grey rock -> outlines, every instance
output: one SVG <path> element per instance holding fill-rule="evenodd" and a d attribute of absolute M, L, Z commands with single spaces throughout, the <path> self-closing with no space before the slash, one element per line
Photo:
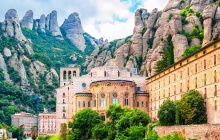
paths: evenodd
<path fill-rule="evenodd" d="M 9 57 L 13 54 L 11 54 L 11 50 L 7 48 L 4 48 L 4 55 L 8 57 Z"/>
<path fill-rule="evenodd" d="M 57 13 L 55 10 L 51 12 L 50 15 L 49 26 L 49 30 L 52 34 L 54 36 L 62 36 L 60 29 L 58 25 L 57 18 Z"/>
<path fill-rule="evenodd" d="M 79 14 L 75 12 L 75 13 L 70 14 L 67 20 L 66 18 L 65 20 L 61 27 L 63 28 L 66 33 L 66 37 L 71 40 L 74 45 L 81 50 L 84 51 L 85 47 L 86 49 L 85 40 L 83 34 L 84 32 L 82 27 L 80 17 L 79 19 Z"/>
<path fill-rule="evenodd" d="M 172 39 L 174 50 L 174 56 L 175 62 L 176 62 L 182 59 L 182 54 L 183 54 L 185 49 L 189 47 L 187 39 L 184 35 L 177 34 L 173 36 Z"/>
<path fill-rule="evenodd" d="M 167 5 L 166 6 L 163 11 L 165 12 L 172 9 L 178 9 L 180 6 L 180 0 L 169 0 Z"/>
<path fill-rule="evenodd" d="M 4 59 L 3 55 L 0 53 L 0 67 L 3 71 L 5 80 L 7 81 L 5 82 L 12 83 L 12 80 L 11 82 L 10 77 L 8 73 L 7 66 Z"/>
<path fill-rule="evenodd" d="M 190 6 L 191 9 L 196 12 L 203 12 L 203 9 L 212 2 L 214 1 L 211 0 L 192 0 Z"/>
<path fill-rule="evenodd" d="M 45 32 L 46 18 L 44 14 L 42 15 L 41 15 L 39 23 L 39 27 L 42 32 Z"/>
<path fill-rule="evenodd" d="M 203 14 L 204 15 L 202 15 L 204 20 L 210 18 L 214 18 L 216 10 L 218 5 L 211 4 L 209 5 L 204 9 Z"/>
<path fill-rule="evenodd" d="M 200 39 L 196 38 L 193 38 L 190 44 L 190 47 L 197 45 L 201 45 L 201 43 Z"/>
<path fill-rule="evenodd" d="M 20 23 L 21 27 L 25 27 L 31 29 L 32 31 L 33 25 L 33 12 L 34 11 L 31 10 L 27 11 L 25 15 L 21 21 Z"/>

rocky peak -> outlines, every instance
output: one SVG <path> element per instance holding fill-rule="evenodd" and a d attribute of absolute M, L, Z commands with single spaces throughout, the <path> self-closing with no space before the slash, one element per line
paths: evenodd
<path fill-rule="evenodd" d="M 13 20 L 19 22 L 19 18 L 16 10 L 14 9 L 10 9 L 10 11 L 9 9 L 5 15 L 5 20 Z"/>
<path fill-rule="evenodd" d="M 61 32 L 58 25 L 57 17 L 57 13 L 54 9 L 50 14 L 49 26 L 49 30 L 52 34 L 54 36 L 60 36 L 58 35 L 62 36 Z"/>
<path fill-rule="evenodd" d="M 81 50 L 82 50 L 83 52 L 86 47 L 85 42 L 85 38 L 84 40 L 83 34 L 84 32 L 82 27 L 80 17 L 79 19 L 79 14 L 75 12 L 71 14 L 70 14 L 67 20 L 66 18 L 65 20 L 61 27 L 65 31 L 66 35 L 67 38 L 71 40 L 74 45 Z"/>
<path fill-rule="evenodd" d="M 34 11 L 30 10 L 28 11 L 27 11 L 25 15 L 21 21 L 20 23 L 21 27 L 25 27 L 31 29 L 33 28 L 33 12 Z"/>
<path fill-rule="evenodd" d="M 46 18 L 44 14 L 42 14 L 40 18 L 39 25 L 40 30 L 43 32 L 45 32 L 45 28 Z"/>

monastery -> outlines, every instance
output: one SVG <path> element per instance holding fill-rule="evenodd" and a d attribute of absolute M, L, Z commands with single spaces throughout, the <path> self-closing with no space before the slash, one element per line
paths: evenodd
<path fill-rule="evenodd" d="M 57 93 L 56 108 L 56 133 L 59 134 L 61 123 L 66 123 L 71 120 L 72 116 L 77 112 L 85 108 L 90 108 L 99 113 L 103 120 L 107 120 L 105 113 L 106 110 L 110 104 L 120 104 L 122 107 L 127 106 L 133 108 L 139 108 L 145 111 L 149 112 L 151 119 L 154 121 L 158 120 L 157 113 L 161 104 L 168 98 L 172 100 L 180 100 L 184 93 L 192 89 L 198 90 L 205 100 L 205 105 L 207 109 L 208 124 L 220 124 L 220 104 L 219 99 L 220 91 L 219 93 L 220 81 L 219 77 L 220 71 L 220 39 L 214 42 L 205 46 L 201 49 L 187 57 L 179 61 L 162 71 L 149 77 L 144 77 L 137 74 L 136 69 L 128 70 L 130 69 L 119 67 L 97 67 L 92 69 L 89 74 L 80 76 L 80 68 L 60 68 L 60 88 L 56 89 Z"/>

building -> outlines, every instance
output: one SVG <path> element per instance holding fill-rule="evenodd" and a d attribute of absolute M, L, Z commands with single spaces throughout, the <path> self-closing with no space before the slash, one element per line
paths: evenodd
<path fill-rule="evenodd" d="M 7 134 L 6 129 L 0 129 L 0 138 L 1 140 L 6 139 L 7 139 Z"/>
<path fill-rule="evenodd" d="M 106 119 L 105 112 L 110 104 L 119 104 L 122 106 L 137 107 L 142 109 L 148 112 L 148 94 L 145 89 L 146 89 L 146 77 L 143 77 L 136 75 L 136 69 L 130 70 L 126 68 L 114 67 L 98 67 L 92 69 L 89 74 L 80 76 L 80 68 L 61 68 L 60 73 L 60 88 L 56 89 L 57 93 L 56 108 L 57 129 L 56 130 L 57 134 L 60 132 L 60 123 L 66 123 L 71 120 L 72 116 L 78 111 L 85 108 L 90 108 L 93 110 L 97 111 L 104 120 Z"/>
<path fill-rule="evenodd" d="M 38 127 L 38 135 L 45 135 L 43 136 L 50 135 L 56 135 L 56 112 L 52 112 L 54 113 L 40 113 L 38 117 L 38 121 L 39 119 L 38 124 L 39 122 Z"/>
<path fill-rule="evenodd" d="M 23 112 L 19 113 L 17 113 L 13 115 L 11 115 L 11 121 L 13 126 L 18 127 L 22 125 L 23 125 L 24 131 L 24 135 L 29 136 L 31 136 L 31 128 L 35 126 L 36 128 L 37 122 L 37 117 L 29 113 Z"/>
<path fill-rule="evenodd" d="M 150 115 L 153 120 L 157 120 L 157 114 L 160 106 L 168 97 L 172 100 L 180 100 L 185 92 L 190 91 L 188 90 L 194 89 L 198 90 L 205 99 L 205 104 L 207 111 L 208 124 L 220 124 L 220 94 L 219 90 L 220 84 L 220 53 L 220 40 L 218 40 L 206 46 L 194 53 L 190 55 L 190 56 L 179 61 L 162 71 L 148 78 L 147 85 L 147 90 L 149 93 L 150 101 L 149 111 Z"/>

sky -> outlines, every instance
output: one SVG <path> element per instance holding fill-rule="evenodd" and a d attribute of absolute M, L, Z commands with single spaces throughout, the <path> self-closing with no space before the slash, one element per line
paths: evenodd
<path fill-rule="evenodd" d="M 98 38 L 102 37 L 110 41 L 116 39 L 123 38 L 127 36 L 132 35 L 134 26 L 134 15 L 135 11 L 139 8 L 143 8 L 147 9 L 149 13 L 155 8 L 162 10 L 167 5 L 168 0 L 0 0 L 0 22 L 4 21 L 4 16 L 6 12 L 10 9 L 14 9 L 17 11 L 20 21 L 28 10 L 32 10 L 34 14 L 34 19 L 39 19 L 42 14 L 48 15 L 51 11 L 56 10 L 58 17 L 58 23 L 60 27 L 64 20 L 68 18 L 71 13 L 75 12 L 79 13 L 79 14 L 84 31 L 88 33 L 98 39 Z"/>

